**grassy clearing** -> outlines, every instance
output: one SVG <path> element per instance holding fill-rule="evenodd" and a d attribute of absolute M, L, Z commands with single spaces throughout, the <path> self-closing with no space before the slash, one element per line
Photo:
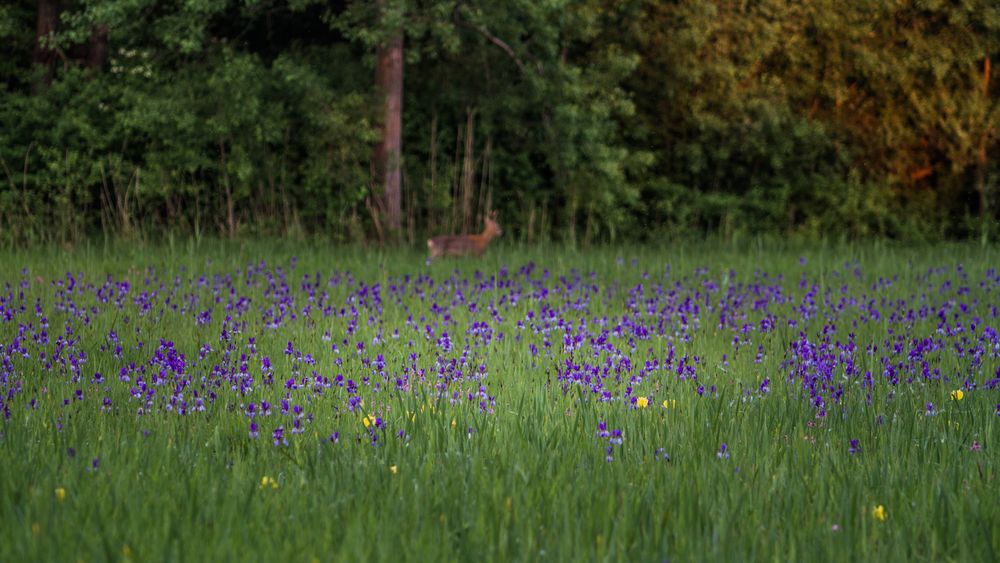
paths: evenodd
<path fill-rule="evenodd" d="M 2 388 L 8 416 L 0 422 L 0 495 L 0 560 L 471 560 L 821 560 L 870 559 L 994 560 L 1000 551 L 997 471 L 999 376 L 997 248 L 966 245 L 929 248 L 698 245 L 684 248 L 613 248 L 590 251 L 493 249 L 484 259 L 425 264 L 423 254 L 264 243 L 89 247 L 3 256 Z"/>

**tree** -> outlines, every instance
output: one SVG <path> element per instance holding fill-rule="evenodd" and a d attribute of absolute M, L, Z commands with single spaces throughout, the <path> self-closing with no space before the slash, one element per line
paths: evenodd
<path fill-rule="evenodd" d="M 42 85 L 47 86 L 52 84 L 57 53 L 55 46 L 55 42 L 60 9 L 59 0 L 37 0 L 37 16 L 36 39 L 33 57 L 34 64 L 44 68 L 41 80 Z"/>
<path fill-rule="evenodd" d="M 389 36 L 378 43 L 375 81 L 377 93 L 382 100 L 380 138 L 375 148 L 373 162 L 375 185 L 380 187 L 381 206 L 384 210 L 385 224 L 391 238 L 397 241 L 401 230 L 402 166 L 403 68 L 403 31 L 398 22 L 401 10 L 398 3 L 391 7 L 387 6 L 387 0 L 380 0 L 378 4 L 383 23 L 389 30 Z"/>

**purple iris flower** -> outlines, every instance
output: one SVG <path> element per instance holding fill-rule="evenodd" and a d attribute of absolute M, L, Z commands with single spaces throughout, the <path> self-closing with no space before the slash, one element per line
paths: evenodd
<path fill-rule="evenodd" d="M 621 429 L 615 429 L 611 431 L 611 436 L 609 440 L 610 444 L 621 445 L 623 442 L 623 437 Z"/>
<path fill-rule="evenodd" d="M 287 439 L 284 436 L 284 430 L 283 426 L 279 426 L 274 430 L 272 435 L 273 441 L 274 446 L 284 445 L 288 445 Z"/>
<path fill-rule="evenodd" d="M 610 433 L 608 431 L 606 422 L 602 421 L 599 424 L 599 429 L 598 436 L 605 439 L 610 437 Z M 1000 405 L 998 405 L 998 409 L 1000 409 Z"/>
<path fill-rule="evenodd" d="M 727 445 L 724 441 L 720 446 L 717 452 L 717 459 L 729 459 L 730 456 Z"/>
<path fill-rule="evenodd" d="M 849 450 L 848 450 L 850 454 L 856 454 L 861 452 L 861 448 L 859 442 L 859 440 L 855 439 L 850 440 Z"/>

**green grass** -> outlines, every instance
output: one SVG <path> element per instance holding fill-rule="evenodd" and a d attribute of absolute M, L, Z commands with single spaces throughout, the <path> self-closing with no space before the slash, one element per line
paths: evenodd
<path fill-rule="evenodd" d="M 0 325 L 0 345 L 8 347 L 24 323 L 31 357 L 9 354 L 21 387 L 7 420 L 0 419 L 0 561 L 211 560 L 356 561 L 360 560 L 605 561 L 891 560 L 984 561 L 1000 559 L 997 392 L 981 387 L 1000 366 L 997 353 L 987 353 L 978 368 L 950 349 L 928 357 L 951 380 L 875 385 L 870 401 L 858 378 L 844 381 L 844 400 L 821 419 L 782 365 L 801 330 L 814 341 L 828 318 L 838 325 L 835 342 L 854 332 L 860 369 L 881 373 L 878 357 L 861 353 L 868 344 L 882 344 L 891 330 L 908 338 L 935 336 L 936 317 L 896 325 L 887 319 L 899 299 L 909 308 L 966 303 L 980 323 L 966 332 L 970 343 L 997 320 L 998 289 L 977 285 L 998 261 L 997 248 L 963 245 L 933 247 L 768 245 L 607 248 L 590 250 L 493 248 L 483 259 L 424 263 L 423 253 L 273 242 L 140 245 L 113 244 L 5 253 L 0 281 L 27 311 Z M 553 327 L 548 357 L 541 336 L 515 324 L 547 304 L 568 322 L 630 319 L 652 324 L 657 315 L 626 310 L 630 292 L 642 283 L 645 299 L 657 283 L 676 290 L 681 300 L 711 281 L 720 288 L 753 283 L 755 270 L 785 277 L 779 284 L 793 299 L 770 310 L 787 320 L 812 286 L 818 288 L 817 313 L 811 322 L 754 334 L 738 353 L 732 348 L 733 329 L 718 329 L 705 301 L 688 341 L 672 334 L 644 339 L 608 336 L 635 367 L 674 350 L 700 359 L 697 384 L 660 371 L 635 384 L 635 394 L 654 398 L 648 409 L 601 402 L 584 388 L 563 389 L 556 375 L 565 359 L 563 332 Z M 117 373 L 129 361 L 147 367 L 161 337 L 174 342 L 194 378 L 186 398 L 224 357 L 220 334 L 228 299 L 250 298 L 232 362 L 255 336 L 259 355 L 249 364 L 258 382 L 247 397 L 222 387 L 206 410 L 181 416 L 157 407 L 143 416 Z M 496 401 L 491 414 L 464 398 L 480 384 L 461 380 L 448 386 L 461 394 L 458 404 L 434 396 L 434 378 L 398 393 L 390 382 L 412 363 L 430 373 L 435 367 L 435 340 L 421 337 L 425 324 L 449 332 L 458 359 L 472 321 L 485 321 L 505 339 L 469 347 L 470 364 L 487 366 L 486 388 Z M 288 341 L 317 360 L 301 372 L 357 380 L 365 406 L 351 414 L 344 389 L 292 391 L 292 399 L 315 418 L 283 447 L 271 445 L 272 418 L 252 440 L 242 405 L 267 399 L 277 408 L 295 364 L 283 353 Z M 331 304 L 360 310 L 354 334 L 347 336 L 348 319 L 314 314 L 268 330 L 259 309 L 270 299 L 265 282 L 237 283 L 214 304 L 213 279 L 263 261 L 283 268 L 298 311 L 308 303 L 301 278 L 319 272 Z M 77 317 L 63 310 L 53 282 L 82 271 L 84 283 L 103 284 L 107 276 L 133 284 L 127 306 L 119 312 L 86 290 L 73 299 L 86 310 Z M 50 350 L 68 322 L 87 357 L 77 384 L 66 368 L 43 369 L 37 351 Z M 477 290 L 476 285 L 508 268 L 511 279 L 531 261 L 538 286 L 524 284 L 515 305 L 507 288 Z M 844 285 L 848 296 L 877 300 L 882 320 L 861 322 L 857 306 L 838 312 L 821 301 L 828 289 L 835 305 Z M 165 284 L 149 314 L 139 317 L 132 302 L 150 273 Z M 389 378 L 378 391 L 361 380 L 380 381 L 354 350 L 357 340 L 366 343 L 365 358 L 383 354 Z M 435 285 L 414 286 L 397 302 L 388 288 L 406 275 L 432 277 Z M 600 421 L 624 435 L 609 464 L 597 427 Z M 37 347 L 29 338 L 41 321 L 32 313 L 36 300 L 48 318 L 51 343 Z M 382 313 L 361 304 L 360 283 L 381 285 Z M 386 425 L 373 448 L 360 413 L 379 415 Z M 110 330 L 119 333 L 125 349 L 120 359 L 101 349 Z M 275 385 L 261 385 L 259 357 L 274 361 Z M 567 290 L 558 278 L 577 276 L 598 291 Z M 981 384 L 958 401 L 948 399 L 967 376 Z M 602 363 L 584 344 L 572 361 Z M 212 307 L 211 324 L 196 327 L 194 314 Z M 337 272 L 349 272 L 355 283 L 325 284 Z M 341 366 L 323 335 L 328 329 L 340 348 Z M 167 297 L 182 307 L 198 298 L 183 315 L 164 304 Z M 765 378 L 771 379 L 770 394 L 750 393 Z M 19 296 L 20 268 L 29 268 L 23 299 Z M 875 505 L 886 507 L 885 522 L 872 516 Z M 213 347 L 204 362 L 197 361 L 200 346 Z M 938 416 L 924 416 L 926 402 L 936 404 Z M 860 440 L 861 453 L 848 454 L 851 439 Z M 115 405 L 107 413 L 99 408 L 104 395 Z M 628 380 L 610 385 L 620 398 Z M 542 285 L 551 292 L 544 298 L 531 298 Z M 106 375 L 104 384 L 90 382 L 95 371 Z M 730 458 L 715 455 L 725 441 Z M 504 320 L 490 317 L 491 303 Z M 948 272 L 927 276 L 933 266 Z M 171 296 L 175 275 L 182 283 Z M 528 343 L 542 350 L 533 358 Z"/>

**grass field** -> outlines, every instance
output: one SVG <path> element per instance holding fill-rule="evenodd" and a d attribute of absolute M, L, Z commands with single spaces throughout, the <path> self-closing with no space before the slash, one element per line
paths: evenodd
<path fill-rule="evenodd" d="M 974 245 L 904 248 L 879 245 L 824 247 L 755 244 L 570 250 L 493 248 L 483 259 L 426 263 L 424 254 L 261 242 L 87 247 L 2 253 L 0 275 L 0 561 L 197 561 L 528 560 L 737 561 L 912 560 L 996 561 L 1000 556 L 1000 390 L 999 249 Z"/>

